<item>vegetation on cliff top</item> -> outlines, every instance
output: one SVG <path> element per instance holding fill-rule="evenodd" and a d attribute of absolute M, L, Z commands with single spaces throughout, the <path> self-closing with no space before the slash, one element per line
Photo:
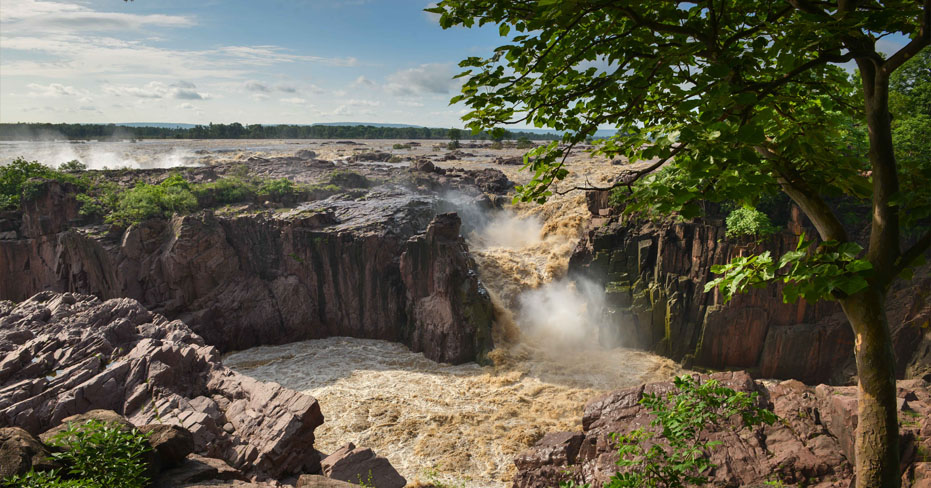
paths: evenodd
<path fill-rule="evenodd" d="M 487 56 L 464 59 L 462 94 L 454 98 L 472 108 L 463 118 L 475 132 L 519 121 L 566 132 L 562 139 L 528 152 L 524 167 L 534 173 L 531 181 L 519 188 L 519 199 L 542 202 L 559 190 L 557 184 L 567 176 L 566 156 L 604 124 L 619 127 L 619 134 L 600 143 L 599 153 L 650 163 L 632 169 L 623 167 L 613 187 L 628 190 L 626 211 L 677 213 L 687 219 L 701 214 L 700 200 L 733 201 L 753 206 L 761 197 L 784 191 L 815 225 L 823 246 L 800 243 L 799 248 L 778 259 L 738 260 L 718 269 L 724 276 L 717 283 L 726 295 L 779 279 L 795 282 L 794 290 L 809 300 L 839 300 L 857 339 L 855 349 L 860 391 L 855 467 L 858 487 L 897 487 L 900 483 L 894 359 L 885 307 L 886 295 L 893 282 L 931 248 L 926 172 L 919 169 L 925 146 L 910 147 L 901 134 L 922 127 L 920 111 L 904 126 L 890 116 L 890 86 L 895 93 L 898 75 L 908 78 L 905 64 L 931 43 L 931 0 L 895 0 L 881 3 L 741 0 L 676 2 L 582 0 L 571 2 L 539 1 L 443 0 L 429 11 L 440 15 L 441 27 L 496 24 L 507 41 Z M 859 249 L 827 201 L 842 195 L 868 203 L 873 208 L 868 249 Z M 896 33 L 910 40 L 890 56 L 878 50 L 878 41 Z M 853 79 L 839 64 L 853 61 L 858 69 Z M 905 230 L 917 217 L 917 236 L 909 237 Z M 908 82 L 903 84 L 910 96 L 919 96 Z M 819 279 L 827 269 L 831 279 Z"/>
<path fill-rule="evenodd" d="M 337 170 L 330 173 L 326 182 L 312 185 L 298 185 L 287 179 L 266 179 L 248 176 L 247 171 L 239 171 L 211 182 L 191 183 L 177 172 L 158 183 L 138 182 L 130 188 L 123 188 L 99 173 L 78 174 L 52 169 L 37 162 L 30 162 L 19 158 L 8 165 L 0 167 L 0 210 L 12 210 L 19 207 L 23 198 L 28 199 L 35 197 L 36 190 L 43 181 L 51 180 L 74 185 L 81 215 L 91 219 L 102 219 L 108 223 L 123 227 L 152 218 L 166 218 L 176 213 L 183 214 L 201 209 L 233 204 L 240 204 L 270 201 L 287 204 L 322 198 L 353 188 L 363 188 L 372 184 L 364 175 L 350 170 Z M 72 171 L 81 171 L 74 164 L 67 163 Z"/>

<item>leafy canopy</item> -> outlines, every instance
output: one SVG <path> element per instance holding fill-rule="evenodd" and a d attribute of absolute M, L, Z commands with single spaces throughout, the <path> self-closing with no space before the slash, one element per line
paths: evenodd
<path fill-rule="evenodd" d="M 555 192 L 570 191 L 557 185 L 569 174 L 564 162 L 574 147 L 590 138 L 600 126 L 618 127 L 617 136 L 598 142 L 597 153 L 642 162 L 625 167 L 612 187 L 627 190 L 626 212 L 673 213 L 688 219 L 700 215 L 699 200 L 730 201 L 752 206 L 762 198 L 783 190 L 804 208 L 825 240 L 848 240 L 843 227 L 824 201 L 841 196 L 868 202 L 875 195 L 867 150 L 874 141 L 863 141 L 864 97 L 881 104 L 874 82 L 908 58 L 900 53 L 887 59 L 874 48 L 877 40 L 894 32 L 913 38 L 921 36 L 922 4 L 913 0 L 894 0 L 881 3 L 738 0 L 683 2 L 661 1 L 567 0 L 521 1 L 443 0 L 434 9 L 443 27 L 496 24 L 508 41 L 487 57 L 469 57 L 459 64 L 465 68 L 462 94 L 452 99 L 471 108 L 464 118 L 474 132 L 507 123 L 524 123 L 566 131 L 562 139 L 529 151 L 524 167 L 533 172 L 533 180 L 519 188 L 518 200 L 543 202 Z M 879 204 L 891 216 L 887 220 L 897 233 L 898 214 L 920 213 L 928 204 L 927 193 L 896 192 L 896 183 L 885 184 Z M 840 65 L 853 60 L 868 73 L 861 87 Z M 885 255 L 884 266 L 898 258 L 897 238 L 882 238 L 897 247 Z M 831 298 L 826 289 L 817 296 Z"/>

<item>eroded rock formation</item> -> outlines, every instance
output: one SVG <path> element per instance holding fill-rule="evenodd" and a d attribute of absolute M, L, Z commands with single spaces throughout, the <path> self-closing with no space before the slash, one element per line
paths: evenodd
<path fill-rule="evenodd" d="M 782 301 L 782 283 L 736 295 L 727 305 L 717 291 L 704 294 L 704 285 L 714 277 L 709 268 L 743 254 L 768 250 L 775 256 L 794 249 L 804 225 L 797 212 L 789 218 L 788 230 L 768 238 L 764 247 L 755 243 L 726 238 L 723 217 L 686 222 L 668 221 L 659 222 L 619 216 L 609 211 L 606 192 L 589 195 L 589 208 L 596 217 L 587 236 L 581 241 L 570 263 L 570 273 L 582 274 L 605 286 L 612 318 L 605 333 L 616 335 L 626 346 L 650 349 L 690 365 L 719 369 L 743 368 L 762 378 L 795 378 L 810 384 L 825 382 L 847 384 L 854 373 L 853 335 L 845 317 L 835 302 L 808 303 L 803 300 L 787 304 Z M 900 282 L 888 297 L 887 311 L 895 345 L 899 377 L 931 377 L 931 330 L 928 326 L 931 316 L 931 273 L 926 266 L 909 282 Z"/>
<path fill-rule="evenodd" d="M 494 169 L 474 172 L 456 171 L 449 175 L 416 171 L 405 185 L 382 185 L 362 192 L 275 210 L 250 207 L 225 212 L 205 210 L 189 215 L 147 221 L 116 233 L 104 226 L 81 226 L 76 224 L 77 206 L 69 188 L 50 181 L 38 197 L 25 203 L 22 213 L 3 215 L 0 229 L 10 228 L 0 240 L 0 299 L 22 300 L 41 290 L 73 291 L 105 298 L 131 297 L 157 313 L 184 321 L 207 342 L 224 351 L 338 335 L 398 341 L 436 361 L 459 363 L 483 358 L 491 348 L 491 303 L 475 272 L 475 267 L 462 240 L 448 234 L 453 227 L 438 221 L 433 232 L 426 230 L 441 206 L 435 192 L 442 190 L 467 191 L 474 195 L 507 188 L 510 182 Z M 196 177 L 211 178 L 210 168 L 197 170 Z M 301 161 L 298 168 L 311 173 L 315 169 Z M 400 266 L 404 254 L 409 257 L 404 275 Z M 249 161 L 265 172 L 266 161 Z M 437 278 L 429 284 L 418 281 Z M 427 187 L 421 192 L 409 188 Z"/>
<path fill-rule="evenodd" d="M 20 427 L 34 436 L 55 426 L 68 417 L 97 409 L 112 410 L 138 426 L 157 423 L 182 426 L 192 433 L 195 453 L 221 459 L 252 477 L 275 477 L 319 470 L 319 456 L 313 448 L 313 430 L 324 421 L 315 398 L 269 383 L 262 383 L 223 367 L 216 348 L 207 345 L 181 321 L 171 321 L 142 307 L 136 300 L 125 298 L 102 301 L 92 296 L 64 293 L 42 292 L 18 304 L 0 301 L 0 427 Z"/>
<path fill-rule="evenodd" d="M 788 485 L 826 487 L 848 487 L 852 477 L 853 442 L 857 421 L 856 387 L 809 387 L 796 380 L 765 384 L 753 380 L 745 371 L 710 375 L 723 385 L 741 392 L 757 392 L 762 406 L 770 408 L 780 417 L 776 424 L 738 431 L 740 419 L 734 418 L 703 433 L 702 439 L 720 441 L 721 445 L 711 450 L 710 460 L 717 465 L 708 475 L 715 486 L 765 486 L 766 482 L 780 481 Z M 671 382 L 648 384 L 614 392 L 589 402 L 584 409 L 581 432 L 549 433 L 515 460 L 518 471 L 513 485 L 518 488 L 555 486 L 569 478 L 599 487 L 618 471 L 616 446 L 611 433 L 626 434 L 640 427 L 658 432 L 660 428 L 649 426 L 654 417 L 638 403 L 645 393 L 662 394 L 675 390 Z M 927 382 L 918 379 L 898 382 L 900 432 L 904 486 L 927 486 L 931 481 L 931 393 Z"/>

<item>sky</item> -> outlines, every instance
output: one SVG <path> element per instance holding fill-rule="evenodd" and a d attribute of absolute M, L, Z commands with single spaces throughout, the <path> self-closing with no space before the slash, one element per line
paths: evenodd
<path fill-rule="evenodd" d="M 411 124 L 439 127 L 462 126 L 463 105 L 449 106 L 449 99 L 459 92 L 458 61 L 466 57 L 488 53 L 502 41 L 495 27 L 441 30 L 434 15 L 426 13 L 427 0 L 137 0 L 126 2 L 115 0 L 0 0 L 0 122 L 72 122 L 285 123 L 302 124 L 356 121 Z"/>
<path fill-rule="evenodd" d="M 451 78 L 461 70 L 456 64 L 467 56 L 486 55 L 503 42 L 496 27 L 440 29 L 437 16 L 424 12 L 429 0 L 70 0 L 0 0 L 0 122 L 51 122 L 126 123 L 130 122 L 304 124 L 335 122 L 401 123 L 437 127 L 463 126 L 464 105 L 449 105 L 449 99 L 459 92 L 460 82 Z M 907 41 L 900 35 L 880 40 L 879 49 L 891 53 Z"/>

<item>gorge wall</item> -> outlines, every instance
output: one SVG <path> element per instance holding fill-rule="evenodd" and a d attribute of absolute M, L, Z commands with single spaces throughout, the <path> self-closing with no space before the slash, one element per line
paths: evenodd
<path fill-rule="evenodd" d="M 853 335 L 840 307 L 834 302 L 805 303 L 783 303 L 781 283 L 736 296 L 725 305 L 718 291 L 703 293 L 705 283 L 714 278 L 710 266 L 727 262 L 736 256 L 765 249 L 777 256 L 794 249 L 804 225 L 797 211 L 792 211 L 787 230 L 768 238 L 765 246 L 726 237 L 723 217 L 683 222 L 668 220 L 657 222 L 622 216 L 609 209 L 607 192 L 593 192 L 588 197 L 589 209 L 596 216 L 586 237 L 581 241 L 570 262 L 570 273 L 588 277 L 605 288 L 609 303 L 607 333 L 618 335 L 621 343 L 631 347 L 647 348 L 682 362 L 686 365 L 720 369 L 741 368 L 765 378 L 798 379 L 807 383 L 847 383 L 854 372 Z M 894 342 L 899 377 L 931 377 L 931 275 L 927 266 L 919 270 L 911 281 L 902 281 L 888 294 L 887 311 Z"/>
<path fill-rule="evenodd" d="M 289 209 L 253 209 L 225 212 L 205 210 L 194 214 L 147 221 L 116 233 L 101 225 L 75 226 L 78 206 L 67 186 L 48 181 L 35 199 L 25 202 L 21 212 L 9 212 L 0 216 L 0 299 L 21 301 L 41 290 L 80 292 L 104 298 L 132 297 L 154 312 L 185 322 L 208 343 L 224 351 L 339 335 L 402 342 L 433 360 L 456 363 L 483 359 L 491 349 L 492 304 L 478 278 L 459 229 L 461 223 L 456 215 L 437 215 L 440 207 L 437 197 L 398 186 L 375 187 L 362 197 L 308 202 Z"/>

